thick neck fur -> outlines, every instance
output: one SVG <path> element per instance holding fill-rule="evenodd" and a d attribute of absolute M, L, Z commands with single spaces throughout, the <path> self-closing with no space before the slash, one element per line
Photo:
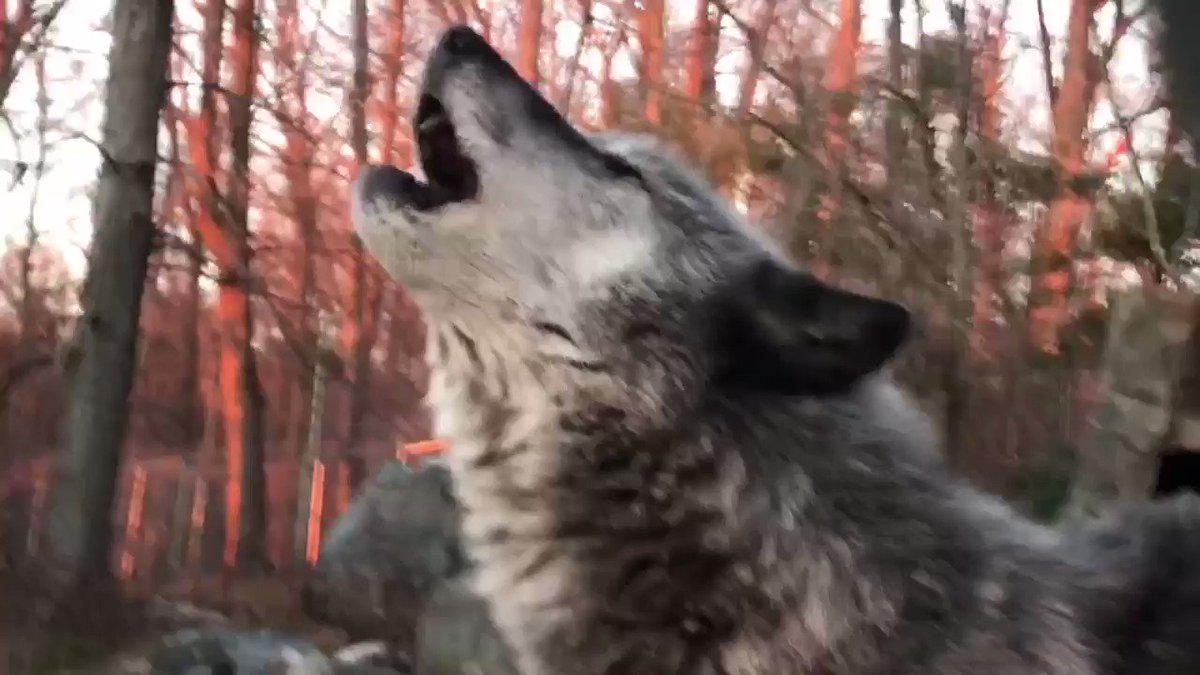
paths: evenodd
<path fill-rule="evenodd" d="M 466 317 L 430 325 L 431 396 L 439 432 L 451 442 L 450 463 L 464 511 L 464 535 L 478 564 L 478 586 L 530 675 L 581 673 L 777 673 L 972 672 L 977 664 L 1005 665 L 998 672 L 1091 673 L 1089 650 L 1078 637 L 1066 589 L 1043 583 L 1037 593 L 1016 592 L 1018 577 L 1054 563 L 1052 539 L 1017 527 L 1009 511 L 969 491 L 942 471 L 920 418 L 885 379 L 869 379 L 847 395 L 825 398 L 785 397 L 727 391 L 695 374 L 680 382 L 677 374 L 703 372 L 702 356 L 666 334 L 648 316 L 625 323 L 626 338 L 615 353 L 598 353 L 568 328 L 514 316 L 503 324 Z M 1002 620 L 988 612 L 1019 612 L 1031 630 L 1022 631 L 1020 649 L 989 644 Z M 891 670 L 897 652 L 942 670 Z M 915 620 L 940 630 L 904 636 L 892 629 Z M 942 653 L 947 639 L 965 651 Z"/>

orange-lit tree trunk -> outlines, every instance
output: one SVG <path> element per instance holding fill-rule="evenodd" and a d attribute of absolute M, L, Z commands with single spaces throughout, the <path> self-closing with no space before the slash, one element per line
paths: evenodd
<path fill-rule="evenodd" d="M 662 103 L 665 56 L 665 0 L 642 0 L 642 6 L 638 14 L 638 35 L 641 51 L 638 66 L 643 99 L 643 115 L 649 124 L 656 126 L 662 123 Z"/>
<path fill-rule="evenodd" d="M 400 77 L 403 71 L 404 44 L 406 27 L 406 0 L 391 0 L 387 17 L 388 33 L 385 59 L 383 66 L 383 92 L 381 105 L 377 108 L 381 132 L 379 144 L 380 162 L 384 164 L 394 164 L 408 169 L 412 162 L 412 145 L 410 139 L 400 138 L 398 132 L 401 116 L 399 108 L 398 91 Z"/>
<path fill-rule="evenodd" d="M 217 142 L 221 135 L 216 93 L 221 82 L 220 73 L 224 50 L 223 44 L 224 34 L 223 26 L 227 10 L 226 0 L 205 0 L 196 6 L 203 16 L 202 39 L 201 89 L 198 118 L 183 117 L 189 154 L 193 164 L 192 171 L 193 184 L 190 190 L 191 196 L 197 203 L 190 222 L 198 248 L 197 256 L 204 256 L 204 249 L 215 250 L 213 246 L 220 246 L 220 250 L 228 250 L 226 238 L 219 225 L 218 161 L 219 153 Z M 217 256 L 218 266 L 232 265 L 232 261 Z M 200 463 L 215 462 L 217 457 L 204 457 Z M 204 436 L 204 422 L 200 421 L 200 437 Z M 199 273 L 201 263 L 198 258 L 196 272 Z M 197 378 L 199 378 L 199 360 L 197 355 Z M 197 278 L 197 304 L 199 290 Z M 206 417 L 205 410 L 200 413 Z"/>
<path fill-rule="evenodd" d="M 204 87 L 199 118 L 187 120 L 188 149 L 196 174 L 195 191 L 202 205 L 196 216 L 200 239 L 216 260 L 220 272 L 217 319 L 220 337 L 218 374 L 222 417 L 224 423 L 227 478 L 225 512 L 225 563 L 230 566 L 265 565 L 265 502 L 262 457 L 262 397 L 251 347 L 252 327 L 247 283 L 250 260 L 247 224 L 250 103 L 255 78 L 257 41 L 254 30 L 255 10 L 253 0 L 241 0 L 234 13 L 235 38 L 232 56 L 233 79 L 227 103 L 230 131 L 231 170 L 225 195 L 218 188 L 217 106 L 212 92 L 219 86 L 223 20 L 226 9 L 224 0 L 206 0 L 205 14 L 203 71 Z"/>
<path fill-rule="evenodd" d="M 231 164 L 227 195 L 236 267 L 223 273 L 219 284 L 218 315 L 222 337 L 220 367 L 225 413 L 227 457 L 226 535 L 225 562 L 240 568 L 262 568 L 267 566 L 266 535 L 265 454 L 263 421 L 265 404 L 252 344 L 253 326 L 249 284 L 251 257 L 248 222 L 250 181 L 249 169 L 252 110 L 251 101 L 256 91 L 258 42 L 256 0 L 240 0 L 233 11 L 232 78 L 228 101 Z"/>
<path fill-rule="evenodd" d="M 1097 78 L 1093 71 L 1096 65 L 1089 47 L 1089 35 L 1100 0 L 1071 0 L 1063 78 L 1057 93 L 1053 113 L 1052 158 L 1056 173 L 1057 190 L 1034 248 L 1034 275 L 1028 309 L 1029 337 L 1033 347 L 1044 354 L 1055 355 L 1061 352 L 1061 331 L 1069 321 L 1069 299 L 1072 275 L 1072 255 L 1079 231 L 1090 210 L 1089 198 L 1078 190 L 1085 167 L 1086 143 L 1085 133 L 1093 101 Z"/>
<path fill-rule="evenodd" d="M 857 62 L 862 20 L 860 0 L 840 0 L 838 28 L 828 52 L 826 69 L 823 80 L 823 87 L 827 96 L 824 131 L 823 151 L 829 184 L 820 194 L 817 208 L 818 236 L 822 243 L 819 250 L 823 256 L 828 253 L 826 243 L 831 240 L 833 223 L 839 210 L 850 129 L 849 117 L 855 106 Z M 824 265 L 826 261 L 822 259 L 816 267 L 818 272 L 825 272 Z"/>
<path fill-rule="evenodd" d="M 104 157 L 93 196 L 94 230 L 87 275 L 80 301 L 82 312 L 67 365 L 68 384 L 62 448 L 57 465 L 47 531 L 48 554 L 65 600 L 78 600 L 93 583 L 112 578 L 109 563 L 113 533 L 111 518 L 128 416 L 127 402 L 133 383 L 137 359 L 138 328 L 145 277 L 154 237 L 153 196 L 161 109 L 166 92 L 174 7 L 172 0 L 116 0 L 111 15 L 112 33 L 103 122 L 99 147 Z"/>
<path fill-rule="evenodd" d="M 540 85 L 539 58 L 542 35 L 543 17 L 543 0 L 521 0 L 520 4 L 517 63 L 517 72 L 535 87 Z"/>
<path fill-rule="evenodd" d="M 974 224 L 977 258 L 973 293 L 972 328 L 970 343 L 972 359 L 983 362 L 992 361 L 996 355 L 1003 274 L 1003 257 L 1007 232 L 1004 207 L 996 193 L 995 161 L 1001 149 L 1000 129 L 1001 121 L 1000 97 L 1003 80 L 1003 49 L 1006 39 L 1005 27 L 1010 0 L 1004 0 L 995 17 L 985 11 L 983 15 L 983 44 L 976 71 L 980 149 L 979 155 L 983 165 L 981 197 L 974 209 Z"/>
<path fill-rule="evenodd" d="M 710 0 L 696 0 L 696 4 L 686 58 L 684 94 L 689 102 L 702 109 L 706 109 L 712 105 L 715 91 L 715 61 L 717 50 L 719 25 L 713 14 L 713 8 Z"/>
<path fill-rule="evenodd" d="M 171 97 L 165 102 L 163 114 L 164 124 L 169 136 L 169 157 L 172 168 L 167 182 L 169 194 L 162 211 L 169 218 L 178 218 L 185 224 L 189 238 L 189 248 L 187 258 L 186 303 L 182 309 L 183 317 L 182 377 L 179 383 L 179 395 L 184 404 L 179 413 L 182 440 L 188 450 L 187 462 L 199 460 L 198 452 L 202 435 L 203 405 L 200 387 L 200 340 L 199 331 L 202 300 L 200 285 L 203 263 L 203 254 L 196 228 L 196 216 L 185 173 L 191 169 L 183 166 L 180 132 L 180 121 L 188 116 L 186 89 L 176 92 L 179 98 Z M 171 63 L 172 81 L 183 81 L 184 57 L 176 51 Z M 175 33 L 179 32 L 177 19 Z"/>

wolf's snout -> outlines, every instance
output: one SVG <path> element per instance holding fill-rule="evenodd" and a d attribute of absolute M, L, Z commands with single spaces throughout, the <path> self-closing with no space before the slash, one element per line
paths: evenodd
<path fill-rule="evenodd" d="M 425 72 L 423 89 L 427 92 L 439 94 L 453 70 L 466 63 L 480 64 L 489 64 L 494 67 L 505 63 L 503 57 L 477 33 L 467 26 L 457 26 L 446 30 L 429 56 Z"/>
<path fill-rule="evenodd" d="M 466 26 L 455 26 L 446 31 L 439 43 L 437 49 L 456 56 L 468 56 L 474 54 L 481 54 L 492 53 L 492 49 L 482 37 L 472 29 Z"/>

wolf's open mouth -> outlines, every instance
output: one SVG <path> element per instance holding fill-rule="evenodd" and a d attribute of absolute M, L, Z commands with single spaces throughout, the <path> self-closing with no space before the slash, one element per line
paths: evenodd
<path fill-rule="evenodd" d="M 448 113 L 440 101 L 431 95 L 422 93 L 414 123 L 420 161 L 429 185 L 429 203 L 418 205 L 424 208 L 433 208 L 448 203 L 466 201 L 479 196 L 479 178 L 476 164 L 461 148 L 455 129 Z"/>

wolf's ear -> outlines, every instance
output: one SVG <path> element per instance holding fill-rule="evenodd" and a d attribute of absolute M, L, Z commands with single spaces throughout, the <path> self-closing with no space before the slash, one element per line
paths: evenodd
<path fill-rule="evenodd" d="M 865 376 L 880 369 L 902 345 L 910 329 L 910 312 L 897 304 L 835 288 L 772 260 L 760 261 L 730 283 L 723 294 L 719 312 L 721 324 L 717 326 L 719 376 L 727 382 L 749 388 L 791 394 L 823 395 L 846 391 Z"/>

